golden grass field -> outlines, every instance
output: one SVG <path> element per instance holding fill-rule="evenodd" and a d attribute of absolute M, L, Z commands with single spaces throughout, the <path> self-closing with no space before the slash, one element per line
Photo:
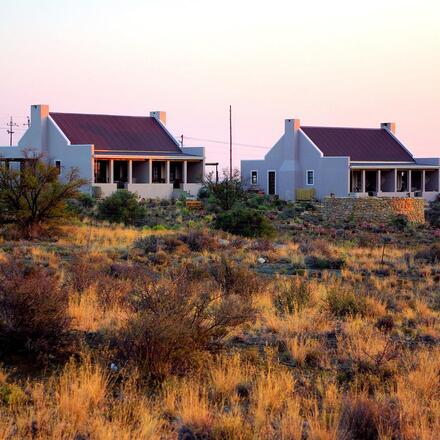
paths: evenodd
<path fill-rule="evenodd" d="M 15 356 L 6 357 L 0 369 L 0 439 L 254 439 L 407 439 L 434 440 L 440 438 L 440 262 L 423 256 L 427 247 L 440 243 L 426 232 L 425 244 L 419 244 L 405 234 L 396 233 L 385 249 L 374 234 L 362 244 L 349 240 L 302 235 L 298 238 L 285 233 L 278 238 L 276 246 L 256 240 L 239 239 L 213 231 L 206 233 L 217 245 L 194 251 L 181 244 L 172 252 L 161 249 L 154 256 L 138 253 L 133 245 L 138 238 L 152 236 L 179 236 L 180 232 L 144 231 L 116 226 L 66 226 L 60 239 L 48 242 L 1 242 L 0 263 L 12 258 L 56 271 L 62 284 L 68 281 L 71 261 L 86 265 L 76 276 L 88 270 L 88 262 L 97 259 L 100 264 L 139 264 L 160 275 L 176 267 L 191 263 L 198 267 L 224 258 L 264 279 L 261 289 L 251 298 L 255 313 L 252 319 L 230 330 L 219 350 L 201 352 L 189 367 L 150 384 L 135 363 L 115 361 L 115 369 L 109 366 L 114 358 L 110 339 L 133 321 L 134 312 L 122 302 L 111 299 L 124 294 L 126 287 L 120 279 L 109 285 L 110 299 L 103 301 L 102 283 L 92 280 L 82 289 L 76 290 L 69 285 L 68 312 L 71 330 L 79 339 L 73 354 L 63 361 L 45 359 L 42 366 L 32 370 L 32 360 Z M 311 254 L 330 258 L 341 257 L 346 262 L 341 270 L 297 270 L 286 276 L 289 268 L 301 267 Z"/>

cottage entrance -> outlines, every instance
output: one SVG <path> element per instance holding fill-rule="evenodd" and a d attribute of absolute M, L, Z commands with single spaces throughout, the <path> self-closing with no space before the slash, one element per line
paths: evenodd
<path fill-rule="evenodd" d="M 271 195 L 275 195 L 276 191 L 276 172 L 274 171 L 268 171 L 268 194 Z"/>
<path fill-rule="evenodd" d="M 117 184 L 117 188 L 120 189 L 124 189 L 125 185 L 128 181 L 128 161 L 114 161 L 114 180 Z"/>
<path fill-rule="evenodd" d="M 183 163 L 181 162 L 170 162 L 170 181 L 173 185 L 174 190 L 175 189 L 179 189 L 181 188 L 181 184 L 183 181 L 183 166 L 182 168 Z"/>

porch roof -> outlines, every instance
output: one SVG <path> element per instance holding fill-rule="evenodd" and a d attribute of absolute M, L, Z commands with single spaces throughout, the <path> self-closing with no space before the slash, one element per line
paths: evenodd
<path fill-rule="evenodd" d="M 365 162 L 363 163 L 359 162 L 354 163 L 350 163 L 350 169 L 408 169 L 433 170 L 440 168 L 438 165 L 428 165 L 413 163 L 391 162 L 374 162 L 376 163 L 370 162 Z"/>
<path fill-rule="evenodd" d="M 99 152 L 95 152 L 94 157 L 98 159 L 119 159 L 123 160 L 136 159 L 145 159 L 152 158 L 156 159 L 173 160 L 203 160 L 203 157 L 186 153 L 178 152 L 155 152 L 133 151 L 101 151 Z"/>

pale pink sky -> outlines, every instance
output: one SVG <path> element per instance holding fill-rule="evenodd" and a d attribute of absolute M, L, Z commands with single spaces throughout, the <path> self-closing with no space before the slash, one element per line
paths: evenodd
<path fill-rule="evenodd" d="M 141 115 L 153 110 L 166 110 L 169 128 L 177 135 L 223 140 L 228 140 L 228 105 L 233 105 L 234 141 L 241 143 L 270 147 L 282 133 L 284 118 L 299 117 L 303 124 L 377 127 L 381 121 L 396 121 L 398 134 L 416 156 L 440 156 L 439 120 L 440 114 L 440 1 L 311 1 L 185 0 L 128 1 L 102 0 L 50 1 L 15 0 L 1 3 L 0 26 L 1 58 L 0 71 L 0 144 L 8 144 L 8 138 L 4 128 L 11 114 L 22 124 L 31 104 L 47 103 L 53 111 L 60 111 Z M 206 143 L 208 160 L 227 164 L 228 145 Z M 265 150 L 237 146 L 233 164 L 238 165 L 240 159 L 262 157 Z"/>

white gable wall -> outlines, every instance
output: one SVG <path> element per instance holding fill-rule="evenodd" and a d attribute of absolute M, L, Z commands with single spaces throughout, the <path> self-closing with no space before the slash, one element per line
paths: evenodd
<path fill-rule="evenodd" d="M 93 145 L 70 145 L 69 141 L 54 121 L 49 114 L 49 107 L 46 105 L 31 105 L 31 125 L 26 131 L 18 143 L 18 146 L 0 149 L 0 155 L 7 157 L 23 157 L 23 151 L 28 150 L 32 153 L 43 154 L 53 165 L 57 160 L 61 161 L 61 178 L 65 177 L 69 170 L 74 167 L 78 169 L 81 178 L 85 179 L 91 182 L 93 175 Z"/>
<path fill-rule="evenodd" d="M 317 199 L 321 199 L 332 193 L 339 197 L 347 196 L 349 189 L 349 157 L 324 157 L 322 153 L 307 136 L 302 130 L 299 134 L 299 156 L 298 171 L 296 183 L 296 188 L 315 188 Z M 314 171 L 314 185 L 307 185 L 307 174 L 308 169 Z"/>
<path fill-rule="evenodd" d="M 56 124 L 53 119 L 49 117 L 47 124 L 47 147 L 46 151 L 47 157 L 53 165 L 57 160 L 61 161 L 61 177 L 64 178 L 71 168 L 77 168 L 81 178 L 86 179 L 91 183 L 93 175 L 93 145 L 71 145 L 63 133 Z"/>

